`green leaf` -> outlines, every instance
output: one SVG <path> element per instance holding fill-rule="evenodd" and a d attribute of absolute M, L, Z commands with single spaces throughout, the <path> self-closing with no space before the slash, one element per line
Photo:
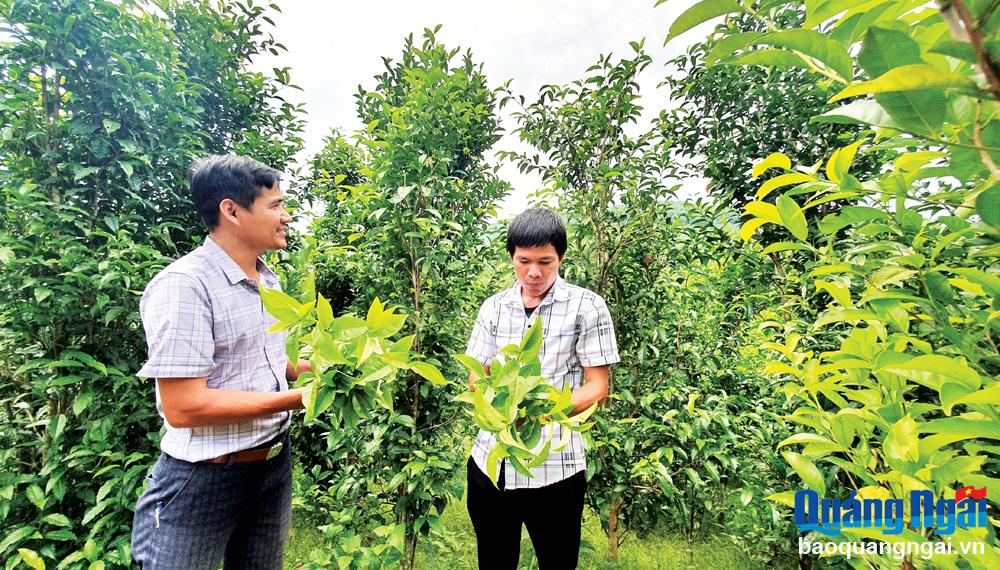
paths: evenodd
<path fill-rule="evenodd" d="M 260 293 L 264 306 L 270 314 L 283 323 L 296 322 L 299 318 L 298 311 L 303 305 L 287 294 L 277 289 L 261 287 Z"/>
<path fill-rule="evenodd" d="M 785 439 L 777 445 L 775 449 L 780 449 L 785 446 L 789 445 L 800 444 L 819 443 L 831 445 L 839 445 L 827 438 L 813 433 L 797 433 Z"/>
<path fill-rule="evenodd" d="M 66 527 L 72 526 L 71 522 L 65 515 L 59 514 L 50 514 L 46 516 L 42 519 L 42 521 L 55 526 Z"/>
<path fill-rule="evenodd" d="M 316 305 L 318 324 L 321 329 L 328 329 L 333 322 L 334 318 L 332 307 L 327 299 L 321 294 L 319 294 L 317 300 L 317 305 Z"/>
<path fill-rule="evenodd" d="M 734 58 L 724 61 L 724 63 L 734 65 L 755 65 L 780 69 L 785 70 L 798 68 L 799 69 L 808 69 L 809 67 L 807 62 L 794 52 L 781 49 L 765 48 L 744 53 Z"/>
<path fill-rule="evenodd" d="M 771 168 L 781 168 L 787 170 L 791 169 L 791 162 L 788 156 L 782 153 L 777 152 L 771 154 L 753 166 L 751 176 L 755 178 Z"/>
<path fill-rule="evenodd" d="M 17 528 L 9 533 L 0 544 L 0 552 L 7 552 L 11 546 L 19 543 L 36 532 L 35 526 L 25 526 L 23 527 Z"/>
<path fill-rule="evenodd" d="M 820 0 L 816 2 L 807 2 L 806 18 L 803 24 L 803 28 L 812 28 L 847 10 L 865 3 L 869 0 Z"/>
<path fill-rule="evenodd" d="M 496 445 L 489 453 L 486 460 L 487 468 L 487 474 L 491 481 L 496 486 L 497 484 L 499 463 L 501 459 L 507 457 L 507 453 L 505 451 L 500 445 Z"/>
<path fill-rule="evenodd" d="M 759 218 L 755 218 L 749 220 L 742 225 L 739 231 L 739 235 L 743 241 L 749 241 L 753 234 L 758 228 L 766 223 L 769 223 L 769 220 Z"/>
<path fill-rule="evenodd" d="M 948 270 L 955 274 L 964 276 L 969 280 L 983 287 L 987 294 L 993 297 L 1000 297 L 1000 276 L 983 271 L 979 269 L 971 268 L 952 268 Z"/>
<path fill-rule="evenodd" d="M 975 206 L 976 210 L 983 222 L 991 226 L 1000 227 L 1000 183 L 997 183 L 980 193 L 976 198 Z"/>
<path fill-rule="evenodd" d="M 410 369 L 433 384 L 438 385 L 445 385 L 447 382 L 439 370 L 431 364 L 424 362 L 412 362 L 410 365 Z"/>
<path fill-rule="evenodd" d="M 907 33 L 894 29 L 872 26 L 867 30 L 862 47 L 857 57 L 858 63 L 867 73 L 872 78 L 878 77 L 897 67 L 925 63 L 920 54 L 920 48 L 917 44 Z"/>
<path fill-rule="evenodd" d="M 822 123 L 869 125 L 877 127 L 897 129 L 901 128 L 878 102 L 870 100 L 857 100 L 817 116 L 812 117 L 811 122 Z"/>
<path fill-rule="evenodd" d="M 847 308 L 853 308 L 853 303 L 851 297 L 851 293 L 849 288 L 835 283 L 818 280 L 815 283 L 817 290 L 825 290 L 840 306 Z"/>
<path fill-rule="evenodd" d="M 755 201 L 747 204 L 744 208 L 745 212 L 756 217 L 775 224 L 782 225 L 782 221 L 775 205 L 765 202 L 759 201 Z"/>
<path fill-rule="evenodd" d="M 951 303 L 954 299 L 954 292 L 947 278 L 941 273 L 936 271 L 932 271 L 923 276 L 924 285 L 930 297 L 940 303 Z"/>
<path fill-rule="evenodd" d="M 831 98 L 829 103 L 850 97 L 868 94 L 911 91 L 926 89 L 957 89 L 974 94 L 978 92 L 976 84 L 970 79 L 957 73 L 942 71 L 927 64 L 915 64 L 895 68 L 873 80 L 851 84 Z"/>
<path fill-rule="evenodd" d="M 488 431 L 497 432 L 503 429 L 507 426 L 507 421 L 486 399 L 484 395 L 485 390 L 477 390 L 473 395 L 472 405 L 476 413 L 476 417 L 485 425 L 490 428 Z"/>
<path fill-rule="evenodd" d="M 35 551 L 27 549 L 21 548 L 17 550 L 24 563 L 35 570 L 45 570 L 45 564 L 43 560 Z"/>
<path fill-rule="evenodd" d="M 836 150 L 828 161 L 826 168 L 826 172 L 827 176 L 831 181 L 839 183 L 847 176 L 851 165 L 859 147 L 864 141 L 862 140 L 845 147 Z"/>
<path fill-rule="evenodd" d="M 805 244 L 792 242 L 776 242 L 765 248 L 762 253 L 766 255 L 777 252 L 792 250 L 812 251 L 811 247 Z"/>
<path fill-rule="evenodd" d="M 367 314 L 366 323 L 370 331 L 374 334 L 381 337 L 388 337 L 397 333 L 404 325 L 407 317 L 403 314 L 395 314 L 395 308 L 386 308 L 377 297 L 372 303 Z"/>
<path fill-rule="evenodd" d="M 541 348 L 543 338 L 542 319 L 536 318 L 534 322 L 524 336 L 520 345 L 521 359 L 526 361 L 536 358 Z"/>
<path fill-rule="evenodd" d="M 456 354 L 452 356 L 461 363 L 479 378 L 485 378 L 487 375 L 484 366 L 476 359 L 463 354 Z"/>
<path fill-rule="evenodd" d="M 775 493 L 764 498 L 766 500 L 778 503 L 786 506 L 790 508 L 794 508 L 794 497 L 795 491 L 783 491 L 785 492 Z"/>
<path fill-rule="evenodd" d="M 944 120 L 946 109 L 946 99 L 944 93 L 936 90 L 918 90 L 899 93 L 884 93 L 876 96 L 876 100 L 888 113 L 896 124 L 903 125 L 905 129 L 919 133 L 937 135 Z M 872 78 L 880 77 L 891 70 L 902 66 L 924 64 L 918 44 L 902 31 L 873 26 L 867 31 L 862 49 L 858 56 L 858 62 Z"/>
<path fill-rule="evenodd" d="M 1000 422 L 990 419 L 985 420 L 962 417 L 955 417 L 951 418 L 941 418 L 922 423 L 919 428 L 920 433 L 927 433 L 947 435 L 951 441 L 957 441 L 965 439 L 987 439 L 1000 440 Z"/>
<path fill-rule="evenodd" d="M 26 490 L 26 496 L 30 502 L 36 506 L 40 510 L 44 509 L 44 507 L 47 501 L 44 493 L 38 485 L 30 485 Z"/>
<path fill-rule="evenodd" d="M 794 184 L 798 184 L 815 181 L 816 177 L 801 173 L 794 172 L 777 176 L 765 182 L 756 193 L 755 198 L 758 200 L 762 199 L 771 193 L 775 189 Z"/>
<path fill-rule="evenodd" d="M 36 287 L 33 292 L 36 302 L 39 303 L 43 302 L 46 299 L 51 296 L 52 292 L 49 288 L 43 287 Z"/>
<path fill-rule="evenodd" d="M 782 223 L 797 239 L 804 241 L 808 238 L 808 227 L 803 212 L 795 201 L 786 195 L 783 195 L 778 198 L 776 206 Z"/>
<path fill-rule="evenodd" d="M 1000 405 L 1000 382 L 995 382 L 982 389 L 967 393 L 949 402 L 945 407 L 945 411 L 950 414 L 953 406 L 961 404 L 970 404 L 974 405 L 981 404 L 987 404 L 995 406 Z M 944 386 L 951 386 L 954 384 L 948 384 Z M 945 390 L 942 389 L 942 396 Z"/>
<path fill-rule="evenodd" d="M 335 391 L 319 386 L 314 386 L 311 392 L 312 396 L 306 406 L 310 416 L 314 419 L 326 411 L 334 403 L 336 396 Z"/>
<path fill-rule="evenodd" d="M 764 35 L 764 33 L 758 32 L 739 32 L 723 36 L 718 39 L 706 55 L 704 61 L 704 66 L 711 66 L 721 59 L 731 54 L 737 50 L 742 49 Z"/>
<path fill-rule="evenodd" d="M 898 461 L 916 462 L 919 458 L 919 441 L 917 429 L 918 424 L 907 414 L 893 425 L 883 443 L 883 451 L 888 459 Z"/>
<path fill-rule="evenodd" d="M 74 174 L 74 181 L 78 181 L 90 175 L 99 171 L 101 169 L 98 167 L 81 167 L 77 166 L 73 168 Z"/>
<path fill-rule="evenodd" d="M 686 10 L 674 21 L 669 30 L 669 34 L 664 42 L 664 45 L 677 36 L 697 26 L 714 18 L 730 13 L 739 12 L 743 10 L 740 4 L 734 0 L 702 0 Z"/>
<path fill-rule="evenodd" d="M 981 385 L 981 381 L 977 372 L 968 366 L 963 359 L 934 354 L 918 356 L 899 362 L 891 362 L 883 366 L 878 367 L 875 372 L 886 372 L 898 375 L 928 387 L 939 390 L 946 382 L 954 382 L 972 389 L 978 389 Z"/>
<path fill-rule="evenodd" d="M 769 33 L 758 39 L 753 43 L 769 45 L 776 47 L 790 49 L 815 59 L 822 63 L 846 82 L 853 80 L 853 62 L 846 49 L 838 42 L 815 30 L 794 29 Z"/>
<path fill-rule="evenodd" d="M 289 364 L 290 362 L 294 366 L 298 365 L 300 349 L 300 344 L 298 334 L 293 332 L 288 334 L 286 338 L 285 349 Z"/>
<path fill-rule="evenodd" d="M 814 328 L 819 328 L 831 323 L 858 320 L 863 320 L 882 321 L 877 315 L 871 312 L 859 309 L 845 308 L 830 310 L 815 322 Z"/>
<path fill-rule="evenodd" d="M 415 339 L 415 335 L 408 335 L 397 340 L 390 345 L 389 352 L 397 353 L 401 353 L 405 355 L 408 355 L 412 348 Z"/>
<path fill-rule="evenodd" d="M 813 462 L 800 454 L 788 451 L 784 451 L 782 455 L 803 481 L 807 487 L 819 493 L 820 496 L 825 496 L 826 488 L 822 474 Z"/>
<path fill-rule="evenodd" d="M 107 119 L 103 119 L 103 125 L 107 133 L 107 134 L 111 134 L 118 130 L 122 125 L 118 122 L 113 120 Z"/>

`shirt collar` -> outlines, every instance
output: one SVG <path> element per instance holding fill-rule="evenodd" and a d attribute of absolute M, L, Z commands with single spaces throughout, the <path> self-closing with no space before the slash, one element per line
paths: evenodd
<path fill-rule="evenodd" d="M 539 306 L 551 304 L 555 301 L 563 302 L 568 301 L 570 297 L 568 284 L 559 276 L 555 282 L 541 302 Z M 506 302 L 511 305 L 516 306 L 523 306 L 523 302 L 521 296 L 521 283 L 515 279 L 514 285 L 508 290 Z"/>
<path fill-rule="evenodd" d="M 244 272 L 238 265 L 210 236 L 206 236 L 203 247 L 207 250 L 212 260 L 216 262 L 226 275 L 231 284 L 235 284 L 244 281 L 250 281 Z M 273 287 L 278 280 L 277 275 L 265 264 L 261 258 L 257 258 L 256 263 L 256 267 L 265 285 Z"/>

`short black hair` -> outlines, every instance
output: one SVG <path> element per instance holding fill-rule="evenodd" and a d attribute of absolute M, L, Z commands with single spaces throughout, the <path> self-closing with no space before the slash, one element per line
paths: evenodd
<path fill-rule="evenodd" d="M 517 215 L 511 222 L 508 228 L 506 246 L 509 255 L 513 257 L 517 247 L 536 247 L 550 244 L 555 248 L 560 260 L 564 255 L 567 249 L 567 234 L 565 226 L 561 218 L 552 211 L 542 208 L 530 208 Z"/>
<path fill-rule="evenodd" d="M 212 155 L 195 162 L 191 167 L 190 180 L 193 201 L 197 210 L 210 231 L 219 225 L 219 204 L 225 199 L 230 199 L 247 210 L 252 209 L 253 202 L 261 193 L 263 187 L 271 188 L 280 181 L 280 172 L 248 157 L 233 155 Z"/>

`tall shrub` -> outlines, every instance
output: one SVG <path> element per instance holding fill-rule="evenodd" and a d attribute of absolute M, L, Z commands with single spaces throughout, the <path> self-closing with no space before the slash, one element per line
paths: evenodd
<path fill-rule="evenodd" d="M 256 26 L 264 11 L 244 4 L 162 3 L 156 13 L 145 3 L 88 1 L 34 3 L 2 1 L 0 17 L 12 40 L 0 46 L 0 202 L 0 259 L 4 277 L 0 282 L 0 556 L 10 568 L 23 559 L 26 563 L 96 568 L 128 566 L 132 509 L 154 455 L 160 421 L 154 408 L 152 384 L 132 376 L 146 356 L 138 312 L 138 295 L 157 270 L 195 245 L 204 231 L 187 196 L 186 173 L 191 160 L 206 152 L 242 151 L 283 166 L 298 146 L 296 109 L 281 106 L 264 75 L 248 72 L 248 57 L 275 44 Z M 190 43 L 190 26 L 231 26 L 247 33 Z M 222 111 L 235 98 L 252 102 L 226 124 L 231 136 L 214 136 Z M 253 140 L 242 133 L 272 130 L 277 122 L 286 132 L 266 140 Z"/>
<path fill-rule="evenodd" d="M 803 26 L 785 30 L 767 9 L 752 14 L 767 31 L 732 46 L 723 63 L 789 66 L 811 69 L 837 88 L 817 121 L 866 125 L 875 133 L 820 158 L 819 168 L 800 165 L 778 153 L 756 165 L 757 172 L 772 168 L 802 177 L 782 189 L 762 187 L 746 209 L 748 218 L 740 233 L 748 240 L 764 224 L 779 226 L 789 241 L 769 245 L 764 251 L 799 258 L 802 270 L 787 274 L 788 294 L 771 314 L 771 343 L 776 358 L 768 368 L 795 409 L 786 419 L 801 431 L 780 444 L 789 467 L 805 487 L 824 495 L 908 499 L 912 490 L 929 490 L 942 499 L 954 497 L 956 486 L 987 487 L 989 500 L 996 505 L 997 456 L 1000 354 L 997 350 L 1000 234 L 998 100 L 1000 92 L 996 58 L 987 47 L 997 40 L 1000 21 L 994 3 L 953 0 L 937 8 L 905 1 L 807 3 Z M 993 568 L 1000 562 L 994 527 L 955 530 L 956 542 L 984 542 L 986 553 L 934 557 L 932 563 L 944 567 Z M 875 149 L 894 153 L 876 173 L 859 173 L 854 166 L 858 157 Z M 803 213 L 833 199 L 845 204 L 840 212 L 824 216 L 814 230 L 805 225 Z M 908 555 L 900 562 L 866 553 L 852 563 L 915 568 L 919 561 Z M 941 539 L 928 528 L 909 528 L 900 537 L 918 544 Z M 871 529 L 844 529 L 840 540 L 887 539 Z M 731 4 L 720 12 L 750 11 L 747 5 Z M 771 497 L 777 503 L 790 504 L 790 491 Z"/>
<path fill-rule="evenodd" d="M 462 350 L 484 290 L 475 285 L 484 267 L 480 253 L 487 245 L 482 238 L 490 214 L 508 188 L 485 161 L 484 154 L 499 138 L 496 90 L 489 87 L 480 65 L 474 62 L 470 53 L 444 47 L 436 38 L 437 29 L 427 29 L 419 46 L 407 37 L 400 61 L 385 60 L 386 68 L 371 88 L 361 87 L 357 96 L 359 117 L 368 125 L 358 136 L 358 148 L 335 136 L 313 164 L 323 166 L 311 179 L 327 203 L 327 214 L 316 222 L 320 238 L 350 248 L 329 250 L 342 258 L 329 264 L 332 274 L 343 276 L 360 309 L 375 296 L 401 308 L 409 317 L 406 330 L 414 336 L 412 348 L 440 366 L 450 379 L 463 377 L 451 354 Z M 335 549 L 314 561 L 321 566 L 339 557 L 364 566 L 398 562 L 411 569 L 420 537 L 440 530 L 440 515 L 448 501 L 462 492 L 453 479 L 467 452 L 461 438 L 465 421 L 453 399 L 454 389 L 433 388 L 414 375 L 397 394 L 393 413 L 375 416 L 359 428 L 329 437 L 329 453 L 350 460 L 332 468 L 324 482 L 330 535 L 339 542 Z M 379 547 L 389 539 L 392 549 Z"/>

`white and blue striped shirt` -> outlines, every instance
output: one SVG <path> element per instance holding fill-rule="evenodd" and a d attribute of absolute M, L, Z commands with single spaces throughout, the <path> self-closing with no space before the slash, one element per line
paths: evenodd
<path fill-rule="evenodd" d="M 520 283 L 489 298 L 482 304 L 465 353 L 486 365 L 505 345 L 521 343 L 523 336 L 536 319 L 542 319 L 543 341 L 539 354 L 543 376 L 556 388 L 561 390 L 567 384 L 573 391 L 584 384 L 584 367 L 596 367 L 620 362 L 613 324 L 605 301 L 597 294 L 584 288 L 568 284 L 560 276 L 530 317 L 525 315 Z M 509 467 L 505 468 L 505 489 L 540 488 L 566 479 L 587 468 L 582 438 L 579 433 L 573 431 L 568 445 L 559 452 L 552 452 L 541 466 L 530 470 L 534 476 L 530 479 Z M 486 460 L 496 441 L 492 434 L 481 430 L 472 448 L 472 458 L 483 473 L 487 473 Z M 554 428 L 553 441 L 560 442 L 562 426 L 551 424 L 544 429 L 540 445 Z"/>
<path fill-rule="evenodd" d="M 203 245 L 167 266 L 149 282 L 140 301 L 140 311 L 148 347 L 148 360 L 137 375 L 168 383 L 171 378 L 207 377 L 207 387 L 254 392 L 287 391 L 285 343 L 287 332 L 267 333 L 267 329 L 277 321 L 264 309 L 258 287 L 220 246 L 208 236 Z M 172 427 L 164 416 L 158 388 L 155 399 L 166 430 L 161 442 L 162 451 L 178 459 L 195 462 L 258 446 L 274 438 L 290 425 L 290 411 L 226 425 L 185 428 Z M 258 258 L 257 267 L 264 287 L 280 288 L 278 277 Z"/>

